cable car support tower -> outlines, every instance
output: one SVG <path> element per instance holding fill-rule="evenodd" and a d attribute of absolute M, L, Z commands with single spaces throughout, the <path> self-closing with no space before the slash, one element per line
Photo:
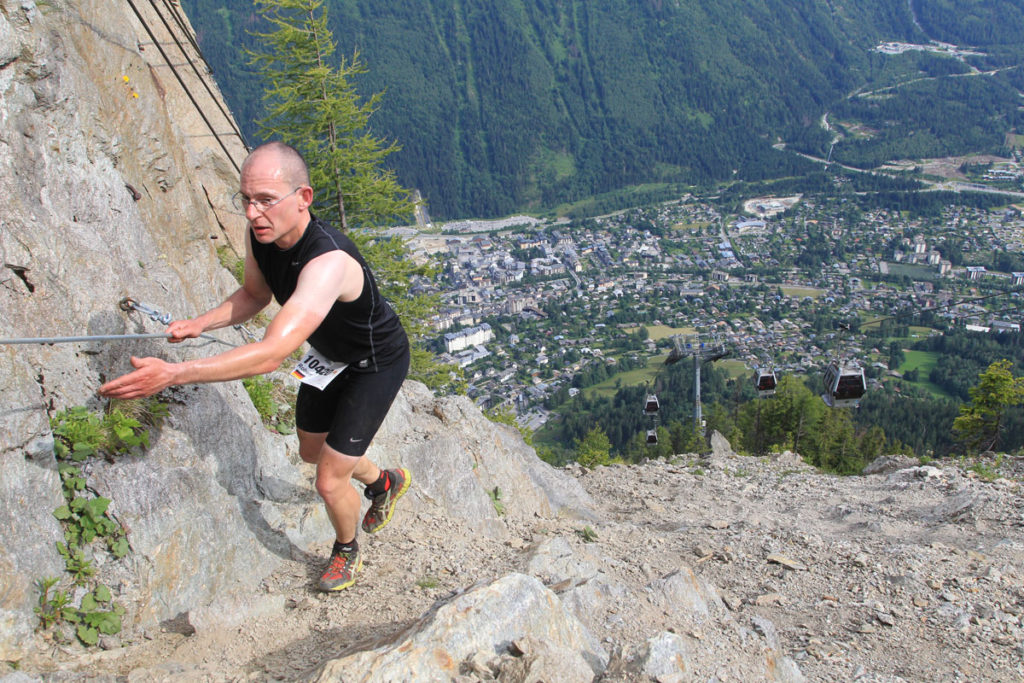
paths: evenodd
<path fill-rule="evenodd" d="M 673 348 L 665 362 L 666 366 L 677 362 L 687 355 L 692 356 L 694 365 L 694 419 L 695 429 L 698 434 L 703 434 L 703 420 L 700 387 L 701 367 L 703 363 L 717 361 L 729 355 L 729 351 L 722 340 L 714 335 L 695 335 L 674 335 L 670 338 L 673 344 Z"/>

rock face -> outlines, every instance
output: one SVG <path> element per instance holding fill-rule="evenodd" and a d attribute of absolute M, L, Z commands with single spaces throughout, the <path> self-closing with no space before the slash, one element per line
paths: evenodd
<path fill-rule="evenodd" d="M 0 189 L 6 203 L 0 223 L 0 336 L 43 337 L 159 332 L 162 327 L 118 308 L 119 300 L 129 296 L 180 317 L 201 310 L 232 290 L 232 279 L 218 264 L 214 246 L 229 241 L 207 198 L 226 196 L 233 181 L 228 156 L 198 140 L 197 114 L 183 115 L 184 91 L 170 88 L 172 75 L 138 21 L 125 7 L 114 11 L 104 2 L 34 2 L 1 0 L 0 13 Z M 242 500 L 251 500 L 258 487 L 250 464 L 267 445 L 245 394 L 235 385 L 191 391 L 194 398 L 175 408 L 173 426 L 141 460 L 96 468 L 89 484 L 115 501 L 111 510 L 131 531 L 132 559 L 117 571 L 131 578 L 128 594 L 135 621 L 153 623 L 214 595 L 227 580 L 204 575 L 209 567 L 273 566 L 273 552 L 252 533 Z M 76 405 L 99 408 L 95 390 L 101 380 L 125 370 L 129 354 L 176 357 L 202 352 L 194 349 L 173 350 L 152 342 L 0 346 L 0 473 L 0 526 L 4 542 L 0 552 L 0 659 L 17 659 L 34 624 L 35 580 L 63 574 L 63 561 L 54 549 L 63 532 L 51 513 L 62 501 L 48 420 L 59 410 Z M 226 531 L 243 539 L 236 547 L 219 549 L 213 541 Z M 226 139 L 236 159 L 245 152 L 238 140 Z"/>
<path fill-rule="evenodd" d="M 221 301 L 237 286 L 218 260 L 216 248 L 238 249 L 245 222 L 227 209 L 245 150 L 224 114 L 215 85 L 181 31 L 173 41 L 166 27 L 188 22 L 173 3 L 138 4 L 140 16 L 126 6 L 90 0 L 57 1 L 38 6 L 30 0 L 0 0 L 0 192 L 6 201 L 0 224 L 0 336 L 6 339 L 161 332 L 164 324 L 118 305 L 127 297 L 176 318 L 194 315 Z M 120 562 L 99 552 L 92 560 L 104 582 L 118 588 L 116 600 L 126 607 L 125 636 L 191 612 L 206 627 L 232 615 L 216 606 L 249 589 L 287 560 L 331 539 L 331 530 L 310 482 L 311 473 L 296 456 L 294 440 L 267 433 L 239 382 L 173 389 L 169 418 L 144 454 L 88 463 L 83 470 L 91 490 L 112 500 L 109 511 L 127 531 L 132 552 Z M 17 660 L 32 648 L 38 578 L 63 575 L 64 563 L 55 548 L 63 533 L 52 512 L 63 503 L 49 420 L 62 409 L 79 405 L 102 411 L 96 389 L 104 379 L 127 371 L 129 355 L 177 359 L 208 355 L 224 348 L 207 342 L 171 346 L 159 340 L 0 345 L 0 660 Z M 465 398 L 436 399 L 423 387 L 409 382 L 370 453 L 383 464 L 400 461 L 414 471 L 416 485 L 408 503 L 411 511 L 458 511 L 482 534 L 505 535 L 492 496 L 503 495 L 506 513 L 557 515 L 564 507 L 586 517 L 591 506 L 579 484 L 540 462 L 515 431 L 490 424 Z M 232 345 L 244 342 L 243 336 L 229 328 L 219 337 Z"/>
<path fill-rule="evenodd" d="M 239 382 L 179 388 L 167 393 L 170 415 L 144 451 L 82 466 L 88 488 L 112 501 L 109 510 L 127 532 L 132 551 L 120 561 L 98 548 L 91 557 L 98 576 L 126 609 L 122 631 L 88 652 L 69 635 L 36 633 L 37 579 L 66 573 L 55 546 L 63 532 L 52 511 L 63 502 L 50 419 L 65 407 L 105 408 L 94 392 L 103 379 L 127 370 L 129 355 L 181 358 L 212 354 L 221 347 L 204 342 L 171 346 L 152 341 L 0 346 L 0 678 L 7 680 L 397 680 L 606 681 L 1009 680 L 1024 678 L 1022 461 L 1007 457 L 1008 477 L 989 481 L 952 463 L 879 462 L 871 475 L 842 479 L 820 475 L 790 452 L 772 459 L 742 458 L 716 433 L 708 459 L 689 456 L 637 465 L 556 470 L 541 462 L 514 429 L 490 423 L 465 397 L 434 397 L 423 385 L 407 382 L 368 454 L 382 465 L 403 464 L 414 474 L 397 523 L 360 541 L 366 556 L 364 573 L 342 596 L 313 590 L 332 532 L 292 438 L 267 432 Z M 244 150 L 220 111 L 210 75 L 183 67 L 196 55 L 167 54 L 175 41 L 159 30 L 175 3 L 119 5 L 93 0 L 0 0 L 0 333 L 4 338 L 158 332 L 163 325 L 118 305 L 127 296 L 178 318 L 207 309 L 232 291 L 236 284 L 218 262 L 215 246 L 238 249 L 245 226 L 226 209 Z M 225 329 L 224 342 L 243 343 L 241 334 Z"/>

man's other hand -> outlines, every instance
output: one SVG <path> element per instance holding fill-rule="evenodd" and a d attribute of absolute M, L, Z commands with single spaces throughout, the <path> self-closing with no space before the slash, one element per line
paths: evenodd
<path fill-rule="evenodd" d="M 164 331 L 172 336 L 167 340 L 172 343 L 177 343 L 190 338 L 196 338 L 200 336 L 204 330 L 202 325 L 194 319 L 172 321 Z"/>
<path fill-rule="evenodd" d="M 132 356 L 129 361 L 136 370 L 106 383 L 99 388 L 99 394 L 107 398 L 124 399 L 140 398 L 155 394 L 174 383 L 174 366 L 160 359 L 152 357 L 139 358 Z"/>

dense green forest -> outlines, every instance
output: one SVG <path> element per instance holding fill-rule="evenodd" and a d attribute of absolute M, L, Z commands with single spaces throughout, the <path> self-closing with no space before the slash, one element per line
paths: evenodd
<path fill-rule="evenodd" d="M 936 457 L 964 452 L 951 427 L 961 404 L 971 400 L 969 392 L 989 365 L 999 359 L 1011 359 L 1014 376 L 1024 375 L 1024 333 L 985 334 L 954 328 L 915 343 L 914 349 L 938 353 L 938 362 L 928 378 L 956 399 L 943 399 L 915 390 L 909 383 L 893 382 L 867 392 L 858 409 L 828 409 L 818 396 L 820 376 L 789 376 L 780 378 L 779 392 L 770 398 L 757 398 L 753 376 L 731 380 L 725 371 L 712 364 L 704 364 L 701 376 L 701 392 L 706 428 L 724 433 L 740 451 L 755 454 L 788 448 L 801 453 L 810 462 L 835 472 L 854 473 L 883 452 Z M 612 455 L 629 460 L 681 452 L 691 452 L 704 448 L 694 438 L 694 368 L 690 362 L 664 367 L 653 386 L 619 386 L 612 397 L 583 392 L 571 398 L 567 387 L 554 394 L 548 406 L 561 414 L 535 435 L 535 442 L 553 463 L 574 459 L 573 445 L 583 440 L 596 424 L 608 438 Z M 1000 447 L 1010 453 L 1024 446 L 1024 405 L 1007 409 Z M 659 445 L 646 445 L 644 435 L 655 423 L 643 413 L 647 393 L 654 391 L 659 399 Z"/>
<path fill-rule="evenodd" d="M 816 168 L 789 148 L 825 157 L 837 133 L 834 158 L 867 167 L 889 158 L 1001 151 L 1007 133 L 1021 122 L 1017 92 L 1022 89 L 1024 7 L 1009 0 L 841 0 L 794 3 L 781 0 L 609 1 L 591 4 L 580 0 L 510 0 L 498 4 L 476 0 L 334 0 L 326 4 L 340 56 L 358 53 L 370 71 L 355 85 L 365 96 L 384 91 L 381 106 L 370 122 L 373 133 L 403 146 L 390 160 L 402 185 L 420 189 L 434 218 L 505 215 L 520 210 L 540 211 L 600 194 L 605 204 L 639 202 L 622 188 L 657 183 L 647 194 L 669 191 L 678 183 L 707 184 L 728 180 L 757 181 L 802 176 Z M 249 31 L 265 29 L 250 3 L 239 0 L 182 0 L 216 78 L 251 143 L 256 142 L 253 122 L 260 114 L 262 88 L 247 65 L 243 50 L 254 43 Z M 882 41 L 926 42 L 932 38 L 971 47 L 981 55 L 956 58 L 915 51 L 889 56 L 873 50 Z M 826 112 L 836 127 L 829 132 L 820 126 Z"/>

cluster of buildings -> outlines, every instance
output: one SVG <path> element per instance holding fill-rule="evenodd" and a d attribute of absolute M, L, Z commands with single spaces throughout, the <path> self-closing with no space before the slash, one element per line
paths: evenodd
<path fill-rule="evenodd" d="M 985 265 L 1000 251 L 1024 255 L 1024 219 L 1018 209 L 991 211 L 951 206 L 940 219 L 913 219 L 893 210 L 859 213 L 854 223 L 837 200 L 801 199 L 770 216 L 722 215 L 714 204 L 686 198 L 677 202 L 580 221 L 519 222 L 511 228 L 475 222 L 474 229 L 413 237 L 410 247 L 443 263 L 443 275 L 436 283 L 445 304 L 435 317 L 441 359 L 463 366 L 473 396 L 484 406 L 511 403 L 536 426 L 545 419 L 544 401 L 594 363 L 609 365 L 625 352 L 646 355 L 668 352 L 668 338 L 637 339 L 638 329 L 697 332 L 720 340 L 751 369 L 768 365 L 788 372 L 811 372 L 833 356 L 850 356 L 866 364 L 879 362 L 881 351 L 866 344 L 865 338 L 836 332 L 833 320 L 879 318 L 932 309 L 959 322 L 997 329 L 1021 323 L 1021 314 L 993 318 L 984 307 L 959 306 L 957 302 L 988 292 L 1024 285 L 1024 269 L 998 273 Z"/>

